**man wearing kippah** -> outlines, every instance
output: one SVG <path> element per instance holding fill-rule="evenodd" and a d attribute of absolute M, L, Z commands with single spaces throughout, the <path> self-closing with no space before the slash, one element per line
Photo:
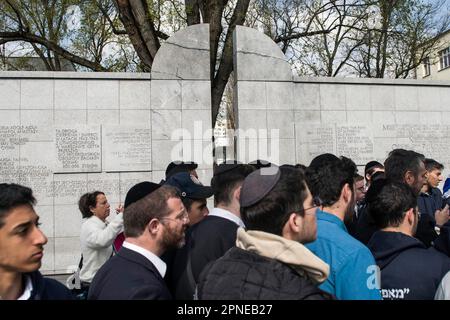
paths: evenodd
<path fill-rule="evenodd" d="M 329 266 L 307 249 L 303 244 L 316 240 L 316 214 L 318 203 L 315 203 L 305 182 L 303 171 L 297 168 L 272 166 L 263 168 L 253 172 L 245 179 L 240 192 L 240 209 L 242 219 L 248 229 L 238 228 L 236 246 L 227 251 L 224 256 L 205 267 L 199 278 L 196 296 L 201 300 L 317 300 L 332 299 L 331 295 L 319 289 L 317 285 L 325 280 L 329 273 Z"/>
<path fill-rule="evenodd" d="M 215 168 L 213 177 L 211 181 L 211 186 L 214 192 L 215 204 L 215 208 L 200 222 L 189 229 L 186 238 L 186 246 L 178 251 L 175 260 L 172 284 L 176 299 L 193 299 L 194 292 L 199 275 L 203 268 L 210 262 L 215 260 L 220 257 L 230 248 L 235 245 L 237 228 L 245 226 L 240 217 L 240 209 L 239 200 L 241 187 L 245 177 L 253 171 L 252 166 L 241 164 L 233 161 L 229 161 L 220 165 Z"/>

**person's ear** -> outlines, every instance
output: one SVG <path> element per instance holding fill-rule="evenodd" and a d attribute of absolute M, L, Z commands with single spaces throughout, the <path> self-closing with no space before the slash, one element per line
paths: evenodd
<path fill-rule="evenodd" d="M 296 233 L 300 232 L 302 223 L 303 223 L 303 220 L 301 216 L 295 213 L 291 213 L 289 217 L 287 222 L 289 229 Z"/>
<path fill-rule="evenodd" d="M 415 181 L 415 176 L 412 171 L 409 170 L 405 172 L 404 178 L 405 182 L 409 185 L 413 185 Z"/>
<path fill-rule="evenodd" d="M 414 225 L 414 221 L 416 214 L 414 209 L 412 208 L 410 208 L 410 209 L 406 211 L 405 217 L 409 225 Z"/>
<path fill-rule="evenodd" d="M 148 223 L 147 228 L 150 234 L 152 235 L 156 235 L 158 232 L 161 226 L 161 224 L 159 220 L 154 218 Z"/>
<path fill-rule="evenodd" d="M 352 189 L 348 183 L 346 183 L 343 188 L 342 192 L 341 193 L 342 197 L 346 203 L 350 202 L 352 197 L 352 193 L 353 193 Z"/>
<path fill-rule="evenodd" d="M 237 200 L 239 204 L 240 200 L 240 198 L 242 186 L 240 186 L 236 188 L 233 193 L 233 198 Z"/>

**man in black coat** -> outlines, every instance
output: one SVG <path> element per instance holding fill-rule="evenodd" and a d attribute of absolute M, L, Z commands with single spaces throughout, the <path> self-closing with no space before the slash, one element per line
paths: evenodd
<path fill-rule="evenodd" d="M 214 192 L 215 207 L 203 220 L 189 228 L 186 238 L 186 246 L 177 251 L 173 267 L 172 279 L 170 281 L 171 287 L 175 295 L 176 299 L 193 299 L 195 288 L 200 274 L 203 269 L 208 263 L 221 257 L 227 250 L 235 245 L 236 239 L 236 232 L 239 227 L 245 227 L 240 217 L 240 212 L 239 197 L 242 184 L 246 176 L 255 170 L 249 165 L 245 165 L 231 160 L 216 167 L 214 171 L 214 175 L 211 181 L 211 186 Z"/>
<path fill-rule="evenodd" d="M 68 289 L 56 280 L 44 278 L 38 270 L 40 268 L 43 255 L 44 246 L 47 242 L 47 238 L 40 229 L 39 217 L 33 207 L 36 201 L 30 188 L 15 184 L 1 183 L 0 188 L 0 300 L 70 300 L 74 298 Z"/>
<path fill-rule="evenodd" d="M 397 300 L 430 300 L 434 299 L 436 292 L 444 277 L 450 270 L 450 258 L 432 248 L 427 249 L 423 243 L 415 238 L 419 217 L 417 209 L 417 197 L 409 187 L 403 183 L 386 180 L 381 180 L 373 183 L 366 196 L 369 212 L 380 231 L 375 232 L 368 245 L 373 254 L 377 264 L 381 271 L 381 291 L 384 299 Z M 441 286 L 448 290 L 448 284 Z M 448 296 L 448 292 L 443 294 Z"/>
<path fill-rule="evenodd" d="M 240 193 L 241 215 L 247 229 L 239 228 L 237 233 L 236 246 L 227 251 L 224 256 L 206 266 L 200 276 L 196 295 L 200 299 L 226 300 L 297 299 L 320 300 L 333 298 L 316 286 L 325 280 L 329 273 L 329 266 L 301 244 L 314 241 L 317 236 L 316 212 L 318 208 L 305 182 L 304 173 L 299 169 L 273 166 L 256 170 L 245 179 Z"/>
<path fill-rule="evenodd" d="M 167 267 L 160 257 L 167 249 L 184 246 L 185 232 L 189 222 L 188 216 L 177 189 L 170 186 L 163 186 L 127 207 L 124 213 L 124 228 L 125 240 L 117 255 L 108 260 L 99 270 L 92 281 L 88 296 L 92 300 L 128 300 L 133 299 L 166 300 L 172 297 L 163 279 Z"/>

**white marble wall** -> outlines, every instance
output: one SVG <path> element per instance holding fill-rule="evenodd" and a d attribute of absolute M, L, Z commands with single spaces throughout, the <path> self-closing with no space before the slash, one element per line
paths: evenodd
<path fill-rule="evenodd" d="M 235 32 L 235 62 L 237 78 L 235 86 L 237 93 L 235 102 L 238 107 L 238 121 L 240 132 L 238 136 L 238 158 L 244 161 L 251 161 L 257 158 L 266 159 L 275 163 L 300 163 L 308 165 L 315 155 L 326 152 L 338 154 L 340 150 L 351 154 L 359 166 L 364 166 L 367 158 L 384 161 L 389 151 L 397 147 L 411 148 L 443 163 L 446 168 L 444 173 L 446 177 L 450 172 L 450 154 L 448 150 L 448 138 L 450 134 L 450 81 L 389 80 L 385 79 L 304 78 L 292 77 L 291 69 L 281 51 L 268 37 L 252 29 L 238 26 Z M 356 132 L 354 137 L 338 138 L 336 132 L 350 129 Z M 278 130 L 278 135 L 271 135 L 271 130 Z"/>
<path fill-rule="evenodd" d="M 211 134 L 204 132 L 211 127 L 209 64 L 209 34 L 207 24 L 190 28 L 188 37 L 185 30 L 171 38 L 168 46 L 163 46 L 155 59 L 154 74 L 41 72 L 0 72 L 0 136 L 2 127 L 36 125 L 37 132 L 18 134 L 22 138 L 29 138 L 25 141 L 10 141 L 3 134 L 1 143 L 9 143 L 10 149 L 0 149 L 0 159 L 8 159 L 6 168 L 0 168 L 0 181 L 21 183 L 34 189 L 38 203 L 36 209 L 42 220 L 42 228 L 49 239 L 45 252 L 41 271 L 46 274 L 65 273 L 72 266 L 77 265 L 80 256 L 79 235 L 82 219 L 76 203 L 83 193 L 96 190 L 104 191 L 113 208 L 124 201 L 125 196 L 130 187 L 141 181 L 159 182 L 163 177 L 168 162 L 185 158 L 199 163 L 199 179 L 209 185 L 212 174 L 212 157 Z M 104 163 L 101 172 L 55 173 L 55 127 L 83 127 L 88 125 L 100 128 L 108 126 L 132 128 L 151 128 L 151 158 L 147 170 L 134 171 L 133 166 L 127 171 L 121 163 L 122 172 L 107 172 Z M 174 157 L 173 149 L 180 149 L 179 157 Z M 197 61 L 195 65 L 187 65 L 185 61 Z M 176 55 L 182 46 L 183 56 Z"/>

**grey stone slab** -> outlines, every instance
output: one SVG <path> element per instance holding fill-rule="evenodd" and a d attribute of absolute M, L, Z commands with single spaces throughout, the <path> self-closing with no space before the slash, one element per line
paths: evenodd
<path fill-rule="evenodd" d="M 44 247 L 44 254 L 42 260 L 41 268 L 38 270 L 43 274 L 52 273 L 54 272 L 55 260 L 55 253 L 54 255 L 55 249 L 54 238 L 50 237 L 47 236 L 48 240 L 45 246 Z"/>
<path fill-rule="evenodd" d="M 247 131 L 248 130 L 256 130 L 261 129 L 265 130 L 267 127 L 267 115 L 266 110 L 240 110 L 239 113 L 239 129 Z"/>
<path fill-rule="evenodd" d="M 302 125 L 302 124 L 315 123 L 320 124 L 321 120 L 321 113 L 320 111 L 312 110 L 301 110 L 297 111 L 297 109 L 294 114 L 295 118 L 295 122 L 296 128 L 300 129 L 301 131 Z"/>
<path fill-rule="evenodd" d="M 0 100 L 0 109 L 20 109 L 20 80 L 10 79 L 0 80 L 0 97 L 3 97 Z"/>
<path fill-rule="evenodd" d="M 346 123 L 347 121 L 347 112 L 345 111 L 321 111 L 321 122 L 325 124 L 338 123 Z"/>
<path fill-rule="evenodd" d="M 120 115 L 120 124 L 123 125 L 146 125 L 150 126 L 151 124 L 151 115 L 152 111 L 148 110 L 123 110 L 121 109 L 119 113 Z"/>
<path fill-rule="evenodd" d="M 350 124 L 370 124 L 372 121 L 372 112 L 370 111 L 347 111 L 347 122 Z"/>
<path fill-rule="evenodd" d="M 432 86 L 450 86 L 450 81 L 434 80 L 403 79 L 390 79 L 386 78 L 382 79 L 378 78 L 362 78 L 340 77 L 321 77 L 299 76 L 295 76 L 294 79 L 295 82 L 312 82 L 319 83 L 342 84 L 368 84 L 379 85 L 402 86 L 409 85 Z"/>
<path fill-rule="evenodd" d="M 21 110 L 20 115 L 21 120 L 21 124 L 27 126 L 38 126 L 38 133 L 33 135 L 28 138 L 35 141 L 44 140 L 52 140 L 53 138 L 54 110 Z"/>
<path fill-rule="evenodd" d="M 389 130 L 385 129 L 390 126 L 395 126 L 396 122 L 396 117 L 395 112 L 391 111 L 373 111 L 372 114 L 372 121 L 374 136 L 376 138 L 383 138 L 390 137 L 390 135 Z"/>
<path fill-rule="evenodd" d="M 191 139 L 195 139 L 199 140 L 206 139 L 212 136 L 211 121 L 211 110 L 183 110 L 181 116 L 182 120 L 181 124 L 183 129 L 187 131 L 183 138 Z"/>
<path fill-rule="evenodd" d="M 388 157 L 389 152 L 395 148 L 395 140 L 391 138 L 374 138 L 374 160 L 376 160 L 384 164 L 384 160 Z"/>
<path fill-rule="evenodd" d="M 158 140 L 154 140 L 153 138 L 152 143 L 152 169 L 156 171 L 161 170 L 165 170 L 167 166 L 170 162 L 178 160 L 183 158 L 183 141 Z"/>
<path fill-rule="evenodd" d="M 370 86 L 370 98 L 372 110 L 386 110 L 391 111 L 395 108 L 394 95 L 394 86 L 376 86 L 372 85 L 374 86 Z"/>
<path fill-rule="evenodd" d="M 105 195 L 110 203 L 118 203 L 120 200 L 120 188 L 119 183 L 120 185 L 119 173 L 112 173 L 102 172 L 100 173 L 88 173 L 87 177 L 88 179 L 87 187 L 88 191 L 99 190 L 105 193 Z M 110 214 L 113 215 L 114 213 L 113 207 Z"/>
<path fill-rule="evenodd" d="M 272 130 L 274 129 L 279 131 L 279 138 L 284 139 L 294 139 L 294 120 L 295 122 L 294 112 L 286 110 L 285 111 L 281 111 L 267 110 L 267 118 L 268 130 Z"/>
<path fill-rule="evenodd" d="M 280 48 L 268 37 L 257 30 L 251 28 L 240 26 L 236 26 L 234 33 L 234 48 L 235 70 L 237 70 L 237 80 L 288 81 L 292 81 L 292 73 L 291 68 Z"/>
<path fill-rule="evenodd" d="M 419 112 L 419 123 L 422 124 L 431 124 L 429 125 L 437 124 L 445 124 L 450 122 L 450 118 L 449 120 L 444 119 L 442 113 L 443 112 Z"/>
<path fill-rule="evenodd" d="M 252 109 L 266 109 L 267 102 L 266 95 L 266 86 L 265 82 L 247 81 L 237 81 L 237 96 L 238 106 L 239 110 Z"/>
<path fill-rule="evenodd" d="M 156 54 L 152 67 L 151 79 L 174 79 L 197 80 L 209 80 L 210 76 L 210 58 L 209 54 L 210 50 L 209 41 L 209 24 L 196 24 L 188 27 L 177 32 L 164 42 Z"/>
<path fill-rule="evenodd" d="M 397 111 L 395 114 L 396 124 L 415 124 L 419 123 L 419 112 L 409 112 L 403 111 L 405 112 Z"/>
<path fill-rule="evenodd" d="M 112 110 L 87 110 L 87 121 L 89 125 L 106 124 L 112 125 L 115 124 L 119 124 L 119 116 L 120 114 L 119 109 L 114 109 Z"/>
<path fill-rule="evenodd" d="M 81 254 L 80 241 L 79 237 L 61 237 L 57 238 L 54 238 L 55 246 L 55 273 L 64 273 L 68 272 L 78 265 Z"/>
<path fill-rule="evenodd" d="M 196 109 L 211 110 L 211 86 L 210 81 L 193 81 L 183 80 L 182 83 L 182 109 Z"/>
<path fill-rule="evenodd" d="M 443 111 L 450 112 L 450 88 L 446 88 L 440 88 L 440 92 L 441 110 Z"/>
<path fill-rule="evenodd" d="M 295 142 L 295 139 L 280 139 L 278 143 L 279 147 L 279 163 L 280 165 L 285 164 L 292 164 L 292 165 L 296 164 Z M 275 142 L 270 140 L 270 144 L 274 144 Z M 274 155 L 272 155 L 273 159 Z"/>
<path fill-rule="evenodd" d="M 20 123 L 20 111 L 18 110 L 0 110 L 0 125 L 5 126 L 14 125 L 19 125 Z"/>
<path fill-rule="evenodd" d="M 53 109 L 54 103 L 54 80 L 40 80 L 36 79 L 30 80 L 25 79 L 21 81 L 21 109 Z"/>
<path fill-rule="evenodd" d="M 151 171 L 151 130 L 150 126 L 127 126 L 122 125 L 118 126 L 102 126 L 102 159 L 103 163 L 102 167 L 103 171 L 111 172 L 132 171 Z"/>
<path fill-rule="evenodd" d="M 39 202 L 34 208 L 35 211 L 39 217 L 39 221 L 41 224 L 40 228 L 43 233 L 44 233 L 46 237 L 50 238 L 54 237 L 54 209 L 53 205 L 39 205 Z"/>
<path fill-rule="evenodd" d="M 87 82 L 87 105 L 88 109 L 119 109 L 119 81 L 117 80 L 106 81 L 102 80 L 93 80 Z"/>
<path fill-rule="evenodd" d="M 73 205 L 54 205 L 54 211 L 55 237 L 79 237 L 82 223 L 82 215 L 76 205 L 72 204 Z"/>
<path fill-rule="evenodd" d="M 441 95 L 440 94 L 442 89 L 441 88 L 431 87 L 420 87 L 422 88 L 418 89 L 419 109 L 421 111 L 442 111 Z"/>
<path fill-rule="evenodd" d="M 88 192 L 87 185 L 87 173 L 72 174 L 58 174 L 54 175 L 53 189 L 54 195 L 54 205 L 76 205 L 82 195 Z"/>
<path fill-rule="evenodd" d="M 152 171 L 152 182 L 158 183 L 162 180 L 165 179 L 165 167 L 164 170 L 156 170 Z M 166 167 L 168 164 L 167 162 Z"/>
<path fill-rule="evenodd" d="M 64 125 L 83 124 L 87 124 L 87 110 L 83 109 L 85 110 L 54 110 L 54 121 L 55 125 Z"/>
<path fill-rule="evenodd" d="M 326 84 L 320 84 L 320 92 L 321 110 L 346 110 L 346 102 L 345 87 Z"/>
<path fill-rule="evenodd" d="M 74 79 L 68 80 L 63 79 L 55 80 L 54 88 L 55 94 L 55 109 L 86 109 L 87 105 L 87 81 Z"/>
<path fill-rule="evenodd" d="M 120 90 L 120 109 L 150 109 L 150 91 L 151 93 L 150 81 L 125 80 L 121 80 L 119 88 Z"/>
<path fill-rule="evenodd" d="M 418 96 L 417 87 L 409 86 L 397 86 L 394 88 L 395 96 L 395 102 L 396 110 L 403 111 L 418 111 Z"/>
<path fill-rule="evenodd" d="M 15 79 L 19 78 L 40 79 L 108 79 L 126 80 L 129 79 L 150 79 L 150 73 L 128 72 L 66 72 L 58 71 L 54 72 L 40 71 L 7 71 L 1 72 L 0 70 L 0 79 Z"/>
<path fill-rule="evenodd" d="M 183 139 L 183 155 L 182 160 L 187 162 L 188 161 L 193 161 L 197 163 L 199 169 L 205 169 L 212 168 L 213 164 L 212 149 L 213 151 L 212 140 L 197 140 Z"/>
<path fill-rule="evenodd" d="M 320 89 L 318 84 L 296 83 L 294 86 L 293 96 L 294 108 L 297 110 L 320 110 Z"/>
<path fill-rule="evenodd" d="M 288 140 L 294 141 L 294 139 L 266 139 L 262 138 L 254 139 L 250 139 L 239 137 L 238 142 L 237 150 L 238 160 L 247 163 L 253 161 L 257 159 L 263 159 L 275 164 L 282 164 L 281 160 L 282 161 L 287 161 L 286 149 L 287 141 Z M 288 162 L 295 162 L 295 152 L 293 151 L 292 159 Z M 279 154 L 284 151 L 283 155 Z"/>
<path fill-rule="evenodd" d="M 121 172 L 119 176 L 120 180 L 120 200 L 122 204 L 124 203 L 125 199 L 127 193 L 130 189 L 132 187 L 138 183 L 145 181 L 153 181 L 152 178 L 152 172 Z"/>
<path fill-rule="evenodd" d="M 370 99 L 370 87 L 363 85 L 348 85 L 344 86 L 346 94 L 346 102 L 347 110 L 371 110 Z"/>
<path fill-rule="evenodd" d="M 181 81 L 175 80 L 153 80 L 151 86 L 151 109 L 181 109 L 182 105 L 181 85 Z"/>
<path fill-rule="evenodd" d="M 271 109 L 278 110 L 276 109 L 287 110 L 293 110 L 293 87 L 292 83 L 286 82 L 266 82 L 267 98 L 267 109 Z"/>
<path fill-rule="evenodd" d="M 54 142 L 55 154 L 55 172 L 61 173 L 76 172 L 74 173 L 91 172 L 101 172 L 101 131 L 99 125 L 78 125 L 80 126 L 62 127 L 55 127 L 55 137 Z"/>
<path fill-rule="evenodd" d="M 181 139 L 184 133 L 181 129 L 181 111 L 177 110 L 152 110 L 151 120 L 152 122 L 152 135 L 153 139 L 161 140 L 163 139 L 167 140 L 174 139 Z M 176 134 L 176 137 L 172 136 Z"/>

